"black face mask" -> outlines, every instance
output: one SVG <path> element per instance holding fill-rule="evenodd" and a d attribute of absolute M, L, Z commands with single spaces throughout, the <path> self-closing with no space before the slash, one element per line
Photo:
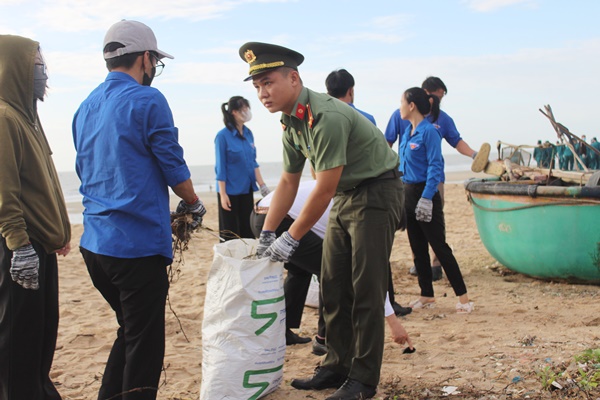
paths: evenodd
<path fill-rule="evenodd" d="M 154 66 L 152 69 L 152 76 L 149 76 L 144 72 L 143 78 L 142 85 L 147 86 L 151 86 L 151 84 L 155 76 L 156 70 L 156 69 Z"/>

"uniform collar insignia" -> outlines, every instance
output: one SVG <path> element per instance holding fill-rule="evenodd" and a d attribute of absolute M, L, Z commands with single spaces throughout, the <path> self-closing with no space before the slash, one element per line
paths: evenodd
<path fill-rule="evenodd" d="M 281 123 L 282 128 L 284 131 L 288 128 L 287 127 L 284 123 Z"/>
<path fill-rule="evenodd" d="M 306 112 L 306 108 L 303 104 L 299 103 L 298 102 L 296 110 L 295 115 L 298 119 L 303 120 L 305 117 Z"/>

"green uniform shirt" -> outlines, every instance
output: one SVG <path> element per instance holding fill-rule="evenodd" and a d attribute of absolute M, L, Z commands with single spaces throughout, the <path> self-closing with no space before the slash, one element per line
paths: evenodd
<path fill-rule="evenodd" d="M 390 170 L 397 169 L 399 157 L 388 145 L 382 132 L 365 117 L 345 103 L 326 94 L 317 93 L 304 87 L 290 116 L 282 113 L 284 160 L 284 171 L 291 173 L 300 173 L 303 169 L 306 159 L 310 160 L 315 173 L 342 166 L 344 166 L 337 190 L 342 191 L 352 189 L 365 179 L 372 178 Z"/>

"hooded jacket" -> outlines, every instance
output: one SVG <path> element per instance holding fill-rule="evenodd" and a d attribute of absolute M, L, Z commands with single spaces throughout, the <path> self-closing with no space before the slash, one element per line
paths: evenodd
<path fill-rule="evenodd" d="M 21 247 L 34 240 L 42 245 L 47 253 L 52 253 L 66 245 L 70 240 L 70 225 L 63 195 L 57 173 L 51 157 L 52 153 L 40 122 L 34 98 L 34 65 L 39 43 L 22 37 L 10 35 L 0 35 L 0 234 L 5 238 L 8 248 L 12 250 Z"/>

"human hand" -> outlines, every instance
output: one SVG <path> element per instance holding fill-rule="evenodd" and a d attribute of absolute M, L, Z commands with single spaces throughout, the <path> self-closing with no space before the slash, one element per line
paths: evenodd
<path fill-rule="evenodd" d="M 192 203 L 188 203 L 183 200 L 180 201 L 176 209 L 176 213 L 181 214 L 192 214 L 193 219 L 200 224 L 202 223 L 202 217 L 206 214 L 206 210 L 201 200 L 197 196 Z"/>
<path fill-rule="evenodd" d="M 432 200 L 428 199 L 422 197 L 418 202 L 415 210 L 416 216 L 416 221 L 429 222 L 432 220 L 433 203 Z"/>
<path fill-rule="evenodd" d="M 64 247 L 58 250 L 56 250 L 56 254 L 58 255 L 62 255 L 63 257 L 68 255 L 71 249 L 71 246 L 69 241 Z"/>
<path fill-rule="evenodd" d="M 223 192 L 220 192 L 219 196 L 220 196 L 221 207 L 225 210 L 227 211 L 231 211 L 231 203 L 229 198 L 227 194 Z"/>
<path fill-rule="evenodd" d="M 29 244 L 14 250 L 11 262 L 10 273 L 13 280 L 26 289 L 38 290 L 39 286 L 39 258 L 31 244 Z"/>
<path fill-rule="evenodd" d="M 275 232 L 271 231 L 261 231 L 259 238 L 259 243 L 257 247 L 257 251 L 256 253 L 259 258 L 262 258 L 264 253 L 271 245 L 277 238 Z"/>
<path fill-rule="evenodd" d="M 407 343 L 411 348 L 413 347 L 407 332 L 398 319 L 394 314 L 390 316 L 385 318 L 388 320 L 388 324 L 391 330 L 391 337 L 394 342 L 401 345 Z"/>
<path fill-rule="evenodd" d="M 267 186 L 267 185 L 263 183 L 264 184 L 260 185 L 260 192 L 262 197 L 263 197 L 267 196 L 270 192 L 270 190 Z"/>
<path fill-rule="evenodd" d="M 287 262 L 293 254 L 299 245 L 299 241 L 294 239 L 289 233 L 290 232 L 286 231 L 278 238 L 274 241 L 268 249 L 264 252 L 263 257 L 268 257 L 274 262 Z"/>

